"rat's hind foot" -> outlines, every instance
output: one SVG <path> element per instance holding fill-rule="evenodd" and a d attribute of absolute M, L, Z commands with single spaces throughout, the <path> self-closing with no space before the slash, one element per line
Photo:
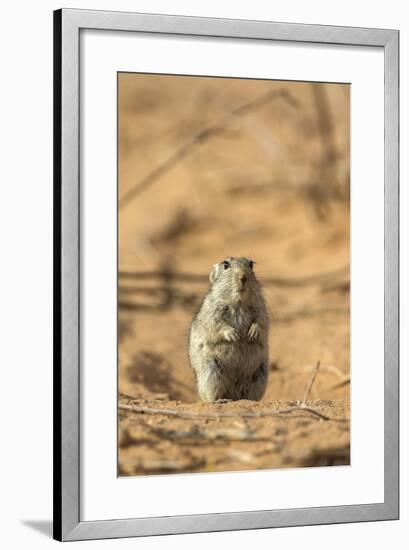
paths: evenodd
<path fill-rule="evenodd" d="M 224 384 L 225 386 L 223 371 L 223 366 L 215 359 L 213 359 L 203 365 L 198 377 L 198 393 L 201 400 L 209 402 L 214 402 L 221 396 L 225 395 Z"/>
<path fill-rule="evenodd" d="M 258 369 L 254 372 L 251 379 L 251 383 L 247 395 L 246 399 L 252 400 L 259 401 L 263 396 L 265 392 L 268 380 L 268 369 L 266 364 L 262 363 Z"/>
<path fill-rule="evenodd" d="M 228 398 L 220 398 L 215 401 L 215 403 L 220 404 L 228 403 L 233 401 L 232 399 Z"/>

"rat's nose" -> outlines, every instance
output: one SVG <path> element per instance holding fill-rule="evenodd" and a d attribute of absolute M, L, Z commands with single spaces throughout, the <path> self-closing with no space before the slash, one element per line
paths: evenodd
<path fill-rule="evenodd" d="M 242 276 L 241 276 L 240 280 L 243 285 L 244 285 L 247 279 L 245 275 L 244 275 Z"/>

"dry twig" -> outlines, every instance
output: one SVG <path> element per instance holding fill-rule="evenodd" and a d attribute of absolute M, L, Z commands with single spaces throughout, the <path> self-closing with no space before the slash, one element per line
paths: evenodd
<path fill-rule="evenodd" d="M 328 272 L 317 273 L 296 278 L 275 276 L 269 277 L 270 276 L 262 277 L 262 284 L 271 284 L 275 286 L 290 287 L 299 287 L 320 285 L 324 285 L 336 281 L 349 273 L 349 265 L 346 265 L 336 270 Z M 163 273 L 161 270 L 153 271 L 134 271 L 127 269 L 121 269 L 119 272 L 119 279 L 147 280 L 159 278 L 163 278 Z M 208 283 L 208 274 L 198 274 L 182 272 L 174 272 L 172 275 L 174 280 L 179 282 L 202 283 Z"/>
<path fill-rule="evenodd" d="M 204 412 L 204 413 L 182 410 L 173 409 L 164 407 L 159 408 L 146 406 L 119 404 L 118 407 L 119 409 L 141 414 L 160 415 L 171 416 L 180 418 L 191 419 L 232 418 L 250 418 L 273 417 L 280 417 L 296 411 L 302 411 L 307 412 L 320 419 L 325 420 L 340 420 L 338 419 L 333 419 L 308 406 L 302 405 L 292 405 L 286 408 L 255 412 L 256 411 L 248 411 L 237 413 L 211 412 Z"/>
<path fill-rule="evenodd" d="M 225 131 L 226 125 L 233 119 L 239 116 L 244 115 L 253 110 L 267 104 L 274 99 L 281 99 L 285 100 L 293 106 L 299 105 L 293 97 L 285 90 L 273 90 L 255 99 L 232 110 L 214 124 L 205 128 L 197 134 L 193 136 L 190 140 L 178 149 L 144 178 L 134 186 L 129 189 L 119 200 L 119 209 L 123 208 L 135 197 L 189 155 L 194 147 L 207 141 L 212 138 L 221 134 Z"/>
<path fill-rule="evenodd" d="M 348 376 L 347 375 L 344 379 L 337 383 L 325 389 L 330 390 L 338 389 L 347 385 L 350 384 L 350 377 Z"/>
<path fill-rule="evenodd" d="M 303 400 L 301 404 L 302 406 L 306 406 L 308 398 L 315 380 L 318 371 L 320 366 L 320 362 L 318 361 L 312 373 L 311 378 L 307 387 Z"/>

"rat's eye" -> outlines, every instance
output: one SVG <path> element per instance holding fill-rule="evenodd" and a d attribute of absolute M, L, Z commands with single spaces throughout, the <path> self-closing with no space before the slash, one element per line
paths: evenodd
<path fill-rule="evenodd" d="M 230 263 L 227 261 L 225 261 L 222 263 L 225 270 L 229 268 L 230 267 Z"/>
<path fill-rule="evenodd" d="M 251 260 L 250 259 L 249 264 L 250 269 L 253 269 L 254 263 L 255 262 Z"/>

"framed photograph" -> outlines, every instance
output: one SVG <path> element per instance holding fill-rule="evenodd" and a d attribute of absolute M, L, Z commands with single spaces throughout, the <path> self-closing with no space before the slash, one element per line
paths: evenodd
<path fill-rule="evenodd" d="M 398 519 L 398 476 L 398 163 L 398 31 L 66 9 L 54 12 L 54 193 L 55 199 L 54 436 L 54 537 L 61 541 Z"/>

